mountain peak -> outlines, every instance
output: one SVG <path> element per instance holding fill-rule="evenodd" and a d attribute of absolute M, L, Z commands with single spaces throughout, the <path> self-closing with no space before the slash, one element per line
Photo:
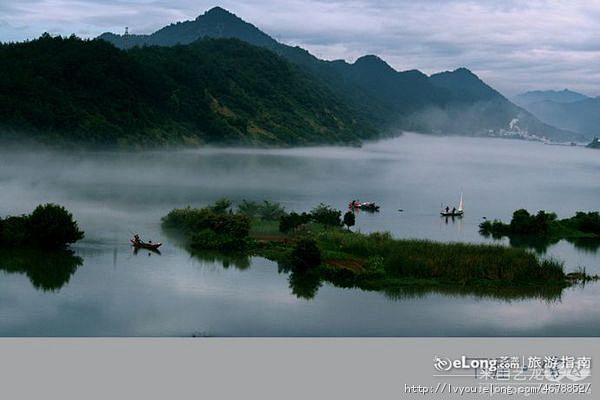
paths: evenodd
<path fill-rule="evenodd" d="M 460 67 L 448 73 L 454 74 L 452 75 L 459 76 L 465 78 L 475 78 L 479 79 L 478 76 L 469 69 L 465 67 Z"/>
<path fill-rule="evenodd" d="M 493 89 L 484 82 L 474 73 L 470 70 L 464 67 L 460 67 L 452 71 L 447 71 L 431 75 L 430 80 L 435 86 L 447 88 L 461 94 L 472 101 L 487 100 L 495 98 L 502 97 L 498 92 Z"/>
<path fill-rule="evenodd" d="M 353 65 L 358 67 L 372 70 L 387 71 L 394 71 L 392 67 L 379 57 L 375 55 L 366 55 L 359 58 L 355 61 Z"/>
<path fill-rule="evenodd" d="M 466 67 L 460 67 L 456 69 L 451 71 L 445 71 L 433 74 L 430 78 L 436 79 L 440 78 L 465 79 L 471 79 L 476 78 L 474 79 L 480 80 L 478 76 Z"/>
<path fill-rule="evenodd" d="M 467 74 L 471 74 L 474 75 L 474 73 L 472 71 L 465 67 L 460 67 L 456 69 L 453 71 L 455 72 Z"/>
<path fill-rule="evenodd" d="M 233 17 L 238 18 L 236 15 L 225 9 L 221 7 L 217 6 L 214 7 L 208 10 L 203 14 L 196 18 L 196 20 L 197 20 L 203 17 Z"/>
<path fill-rule="evenodd" d="M 386 64 L 384 60 L 382 60 L 379 56 L 371 54 L 370 54 L 359 57 L 355 62 L 355 64 L 364 63 L 380 63 Z"/>

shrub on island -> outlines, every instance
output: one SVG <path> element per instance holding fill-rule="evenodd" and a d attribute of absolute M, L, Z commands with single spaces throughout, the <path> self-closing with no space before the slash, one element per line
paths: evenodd
<path fill-rule="evenodd" d="M 308 213 L 304 212 L 300 214 L 293 212 L 281 216 L 280 219 L 279 231 L 282 233 L 288 233 L 302 225 L 312 222 L 328 227 L 340 227 L 343 225 L 342 218 L 342 212 L 322 203 L 313 209 Z"/>
<path fill-rule="evenodd" d="M 321 224 L 325 226 L 334 227 L 342 227 L 342 212 L 322 203 L 313 209 L 310 214 L 314 222 Z"/>
<path fill-rule="evenodd" d="M 194 208 L 188 207 L 180 209 L 175 209 L 168 213 L 162 220 L 163 228 L 183 233 L 193 247 L 218 250 L 239 250 L 244 248 L 250 231 L 250 218 L 244 215 L 227 211 L 230 204 L 224 207 L 226 201 L 220 200 L 213 205 L 205 208 Z"/>
<path fill-rule="evenodd" d="M 251 218 L 269 221 L 277 221 L 286 214 L 284 207 L 278 203 L 265 200 L 261 203 L 252 201 L 243 200 L 241 204 L 238 207 L 238 212 Z"/>
<path fill-rule="evenodd" d="M 293 212 L 289 213 L 291 214 L 284 215 L 280 217 L 279 231 L 283 233 L 288 233 L 293 230 L 302 225 L 309 223 L 312 219 L 311 215 L 304 212 L 300 214 Z"/>
<path fill-rule="evenodd" d="M 4 219 L 0 219 L 0 245 L 5 246 L 32 246 L 53 249 L 64 248 L 69 244 L 74 243 L 84 237 L 84 232 L 80 231 L 77 223 L 73 218 L 72 214 L 60 205 L 50 204 L 40 205 L 29 215 L 15 216 L 8 217 Z"/>

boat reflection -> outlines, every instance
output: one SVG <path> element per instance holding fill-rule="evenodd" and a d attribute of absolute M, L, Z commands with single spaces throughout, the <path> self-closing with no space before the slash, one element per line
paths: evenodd
<path fill-rule="evenodd" d="M 150 256 L 153 254 L 161 255 L 162 253 L 157 249 L 151 249 L 136 247 L 132 246 L 134 255 L 138 255 L 141 252 Z"/>

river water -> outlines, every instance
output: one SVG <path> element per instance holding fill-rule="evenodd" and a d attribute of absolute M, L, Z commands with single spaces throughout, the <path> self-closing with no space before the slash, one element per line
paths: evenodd
<path fill-rule="evenodd" d="M 203 206 L 219 198 L 279 201 L 289 210 L 306 211 L 322 202 L 344 210 L 351 198 L 382 204 L 379 214 L 359 213 L 356 228 L 364 232 L 386 230 L 401 238 L 423 238 L 440 241 L 492 242 L 478 234 L 478 225 L 484 218 L 508 220 L 515 209 L 550 210 L 565 218 L 580 210 L 599 210 L 600 152 L 580 147 L 554 146 L 522 141 L 484 138 L 442 137 L 407 134 L 397 138 L 366 144 L 362 148 L 331 147 L 262 150 L 250 149 L 212 149 L 126 153 L 88 152 L 0 151 L 0 215 L 28 213 L 39 203 L 56 202 L 70 209 L 86 234 L 60 274 L 35 266 L 47 258 L 26 254 L 0 253 L 0 335 L 7 336 L 593 336 L 600 335 L 600 283 L 568 288 L 555 299 L 530 298 L 506 300 L 471 295 L 423 293 L 398 297 L 323 284 L 308 298 L 297 295 L 286 273 L 278 272 L 277 264 L 260 258 L 229 260 L 211 256 L 193 257 L 162 233 L 159 219 L 174 207 Z M 562 260 L 569 271 L 585 266 L 588 273 L 600 274 L 600 251 L 597 244 L 560 242 L 535 247 L 540 256 Z M 144 238 L 164 242 L 161 255 L 141 251 L 135 254 L 127 243 L 132 231 L 141 232 Z M 439 216 L 440 204 L 457 205 L 461 189 L 465 200 L 465 217 L 448 221 Z M 16 256 L 22 264 L 12 268 Z"/>

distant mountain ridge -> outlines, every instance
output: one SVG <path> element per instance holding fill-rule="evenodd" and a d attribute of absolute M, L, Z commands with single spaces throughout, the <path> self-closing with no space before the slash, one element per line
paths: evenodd
<path fill-rule="evenodd" d="M 524 106 L 543 101 L 550 101 L 558 103 L 569 103 L 589 99 L 590 97 L 580 93 L 572 91 L 568 89 L 564 89 L 560 91 L 554 90 L 540 90 L 530 91 L 517 95 L 514 99 L 515 103 Z"/>
<path fill-rule="evenodd" d="M 290 46 L 280 43 L 253 25 L 222 8 L 216 6 L 194 20 L 171 24 L 149 35 L 119 35 L 112 33 L 104 33 L 98 37 L 124 49 L 140 46 L 172 46 L 191 43 L 204 37 L 219 38 L 235 38 L 272 51 L 289 61 L 303 68 L 344 101 L 360 121 L 378 126 L 384 133 L 399 129 L 452 134 L 494 135 L 528 137 L 543 136 L 557 140 L 570 140 L 580 137 L 576 134 L 544 124 L 527 111 L 512 103 L 465 68 L 435 74 L 430 77 L 416 70 L 398 72 L 377 56 L 369 55 L 361 57 L 351 64 L 342 60 L 328 61 L 318 59 L 302 48 Z"/>
<path fill-rule="evenodd" d="M 600 135 L 600 97 L 593 98 L 567 89 L 560 91 L 534 91 L 521 94 L 515 97 L 515 101 L 542 121 L 562 129 L 568 130 L 582 134 L 587 139 Z"/>

